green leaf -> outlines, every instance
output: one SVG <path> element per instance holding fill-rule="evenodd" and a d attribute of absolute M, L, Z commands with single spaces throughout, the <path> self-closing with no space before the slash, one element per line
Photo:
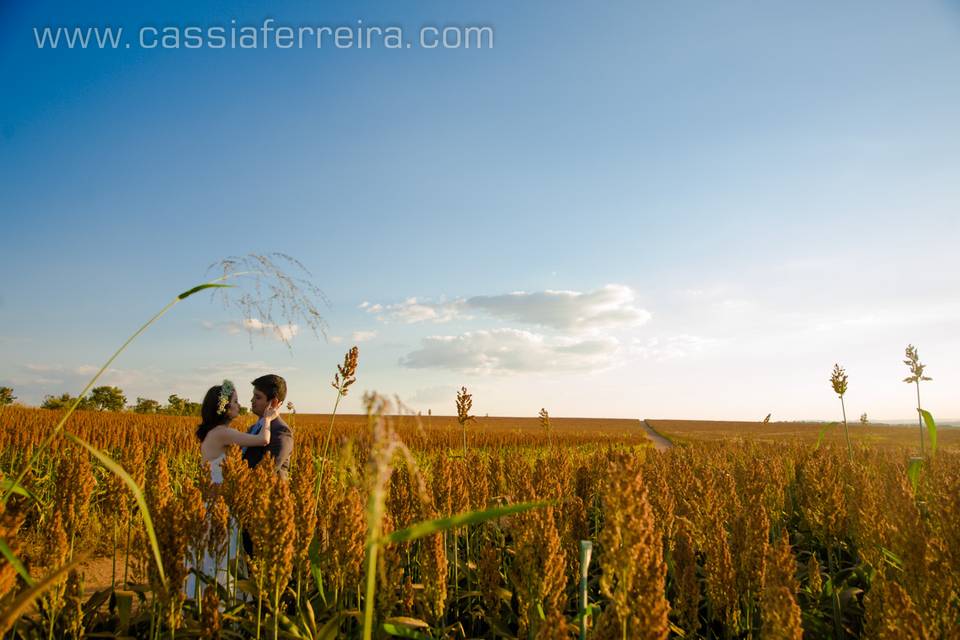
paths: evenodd
<path fill-rule="evenodd" d="M 311 574 L 314 579 L 317 590 L 322 594 L 324 593 L 323 580 L 320 568 L 321 564 L 320 551 L 320 546 L 321 542 L 319 537 L 314 537 L 308 548 L 308 556 L 310 564 L 310 570 Z"/>
<path fill-rule="evenodd" d="M 816 446 L 815 445 L 815 450 L 819 449 L 821 443 L 827 430 L 828 429 L 837 426 L 838 422 L 833 422 L 824 425 L 820 430 Z"/>
<path fill-rule="evenodd" d="M 300 619 L 301 625 L 308 633 L 311 638 L 316 637 L 318 632 L 316 624 L 316 618 L 310 600 L 305 598 L 298 606 L 298 615 Z"/>
<path fill-rule="evenodd" d="M 165 584 L 166 580 L 157 539 L 150 514 L 143 493 L 140 488 L 130 475 L 115 461 L 109 456 L 73 434 L 65 434 L 69 439 L 82 446 L 102 463 L 109 470 L 123 480 L 133 494 L 139 507 L 161 579 Z"/>
<path fill-rule="evenodd" d="M 7 478 L 0 481 L 0 487 L 4 494 L 13 493 L 26 497 L 37 502 L 37 498 L 28 490 L 11 478 Z"/>
<path fill-rule="evenodd" d="M 431 636 L 419 632 L 409 627 L 407 627 L 385 622 L 381 626 L 382 630 L 391 635 L 396 637 L 409 638 L 416 640 L 431 640 Z"/>
<path fill-rule="evenodd" d="M 907 474 L 914 490 L 916 492 L 918 486 L 919 478 L 923 462 L 923 458 L 917 457 L 912 457 L 908 463 Z"/>
<path fill-rule="evenodd" d="M 386 619 L 384 622 L 388 624 L 397 624 L 408 627 L 427 629 L 430 629 L 430 624 L 421 619 L 405 616 L 395 616 Z"/>
<path fill-rule="evenodd" d="M 937 444 L 937 428 L 933 416 L 928 411 L 920 409 L 920 412 L 927 427 L 928 432 L 931 444 L 931 455 L 936 454 Z"/>
<path fill-rule="evenodd" d="M 0 551 L 10 564 L 14 567 L 17 572 L 29 586 L 33 586 L 34 583 L 28 572 L 20 560 L 13 552 L 5 540 L 0 537 Z"/>
<path fill-rule="evenodd" d="M 126 634 L 129 627 L 133 605 L 133 601 L 136 594 L 132 591 L 117 590 L 114 594 L 119 618 L 119 633 Z"/>
<path fill-rule="evenodd" d="M 884 562 L 899 571 L 903 572 L 903 562 L 896 554 L 885 547 L 881 546 L 880 549 Z"/>
<path fill-rule="evenodd" d="M 335 640 L 339 634 L 341 613 L 335 613 L 320 629 L 316 637 L 319 640 Z"/>
<path fill-rule="evenodd" d="M 230 288 L 235 285 L 222 284 L 210 282 L 196 286 L 178 295 L 178 300 L 183 300 L 200 291 L 211 288 Z"/>
<path fill-rule="evenodd" d="M 444 518 L 420 522 L 404 529 L 395 531 L 381 538 L 378 543 L 383 544 L 412 541 L 425 536 L 451 529 L 480 523 L 490 520 L 548 506 L 550 502 L 531 502 L 493 508 L 481 511 L 468 512 Z"/>

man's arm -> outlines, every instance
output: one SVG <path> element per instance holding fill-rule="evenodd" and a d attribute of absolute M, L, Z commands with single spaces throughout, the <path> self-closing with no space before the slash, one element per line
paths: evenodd
<path fill-rule="evenodd" d="M 293 447 L 293 436 L 289 429 L 284 425 L 275 425 L 272 435 L 270 443 L 267 448 L 274 458 L 276 468 L 279 475 L 286 479 L 289 466 L 289 459 L 292 453 Z"/>

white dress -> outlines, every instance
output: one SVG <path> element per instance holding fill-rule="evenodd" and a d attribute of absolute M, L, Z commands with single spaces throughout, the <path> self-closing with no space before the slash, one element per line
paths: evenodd
<path fill-rule="evenodd" d="M 204 583 L 208 583 L 216 574 L 216 579 L 222 586 L 227 587 L 227 558 L 232 559 L 237 558 L 239 533 L 232 516 L 229 521 L 228 536 L 228 554 L 226 558 L 221 558 L 221 562 L 218 567 L 215 557 L 206 550 L 199 570 L 205 576 Z M 221 464 L 225 457 L 225 453 L 210 462 L 210 473 L 212 484 L 221 485 L 223 481 L 223 475 Z M 192 598 L 196 596 L 196 576 L 192 571 L 188 576 L 185 589 L 187 597 Z M 202 595 L 203 585 L 201 583 L 200 595 Z"/>

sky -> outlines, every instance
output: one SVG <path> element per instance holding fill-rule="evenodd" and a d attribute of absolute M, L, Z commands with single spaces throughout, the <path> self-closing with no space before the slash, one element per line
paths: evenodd
<path fill-rule="evenodd" d="M 553 416 L 774 420 L 837 419 L 841 408 L 828 380 L 835 362 L 849 373 L 848 417 L 915 419 L 915 389 L 905 383 L 904 347 L 915 344 L 931 378 L 922 388 L 923 405 L 939 418 L 960 419 L 960 270 L 956 269 L 960 221 L 960 2 L 892 2 L 488 1 L 38 2 L 0 4 L 0 272 L 0 385 L 13 387 L 21 402 L 38 405 L 46 394 L 76 393 L 130 334 L 180 292 L 219 275 L 209 266 L 228 256 L 282 252 L 299 260 L 327 301 L 315 300 L 326 324 L 316 337 L 302 318 L 246 316 L 203 293 L 177 304 L 119 356 L 101 380 L 122 387 L 130 401 L 176 394 L 196 400 L 226 376 L 243 385 L 264 372 L 281 373 L 299 412 L 329 412 L 336 396 L 329 383 L 349 346 L 360 348 L 358 379 L 342 408 L 359 412 L 364 390 L 397 396 L 414 411 L 453 414 L 456 389 L 468 386 L 477 415 L 535 416 L 542 406 Z M 141 28 L 258 26 L 398 26 L 411 39 L 424 27 L 480 26 L 493 31 L 492 48 L 361 47 L 147 48 L 137 45 Z M 38 48 L 34 28 L 123 27 L 129 48 Z M 231 295 L 253 292 L 242 277 Z"/>

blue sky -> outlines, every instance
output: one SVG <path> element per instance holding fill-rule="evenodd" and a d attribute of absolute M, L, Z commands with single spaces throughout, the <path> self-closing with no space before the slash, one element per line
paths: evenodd
<path fill-rule="evenodd" d="M 275 339 L 232 331 L 239 318 L 200 296 L 179 306 L 124 354 L 106 378 L 134 396 L 162 398 L 173 392 L 197 399 L 223 376 L 245 381 L 264 371 L 281 371 L 300 410 L 329 410 L 333 368 L 354 341 L 361 349 L 360 377 L 346 409 L 357 410 L 362 389 L 398 395 L 414 408 L 449 414 L 457 386 L 470 386 L 478 414 L 534 416 L 544 406 L 554 415 L 742 419 L 832 418 L 839 408 L 826 380 L 835 361 L 850 373 L 849 410 L 876 418 L 911 418 L 913 401 L 901 355 L 908 341 L 917 345 L 933 379 L 923 393 L 934 415 L 960 418 L 960 305 L 956 262 L 960 193 L 960 6 L 955 2 L 417 2 L 4 3 L 0 11 L 0 208 L 6 241 L 0 256 L 0 382 L 30 404 L 49 393 L 78 392 L 88 372 L 174 294 L 203 280 L 208 265 L 227 255 L 283 251 L 303 261 L 327 296 L 328 341 L 300 329 L 289 350 Z M 489 25 L 495 31 L 492 49 L 97 50 L 37 49 L 32 27 L 119 26 L 260 25 L 266 17 L 286 25 L 402 25 L 411 34 L 424 25 Z"/>

